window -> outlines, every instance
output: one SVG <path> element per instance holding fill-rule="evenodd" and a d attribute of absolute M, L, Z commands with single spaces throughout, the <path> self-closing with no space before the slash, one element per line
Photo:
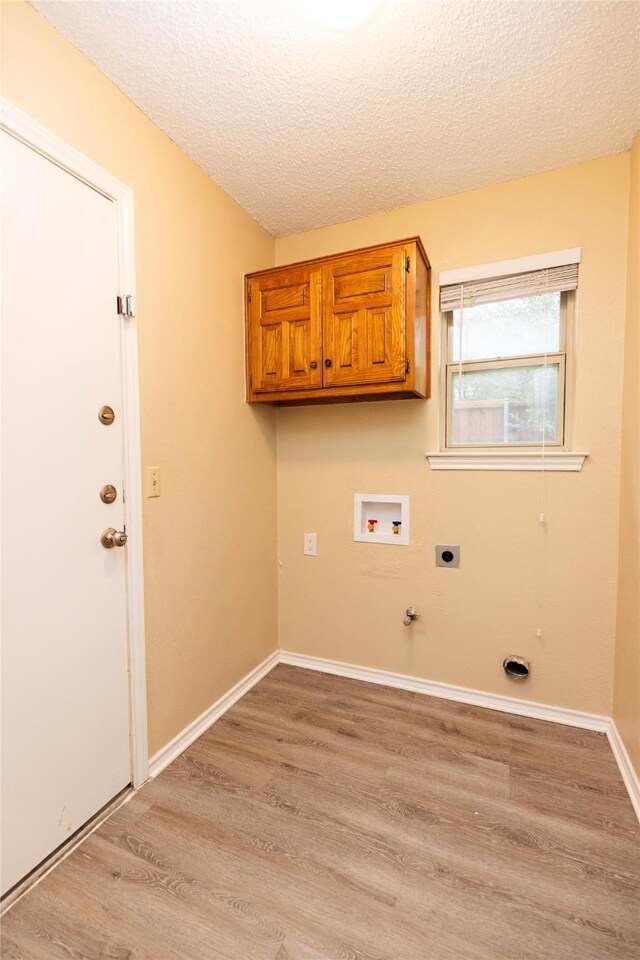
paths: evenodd
<path fill-rule="evenodd" d="M 441 307 L 446 319 L 446 447 L 563 446 L 565 441 L 565 395 L 568 331 L 572 323 L 574 291 L 577 286 L 577 264 L 441 287 Z"/>

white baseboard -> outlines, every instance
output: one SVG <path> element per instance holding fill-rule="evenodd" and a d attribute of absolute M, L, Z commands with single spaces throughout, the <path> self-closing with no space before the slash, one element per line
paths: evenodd
<path fill-rule="evenodd" d="M 417 677 L 310 656 L 292 653 L 280 650 L 279 662 L 327 673 L 401 689 L 535 719 L 544 720 L 606 733 L 611 722 L 608 717 L 538 703 L 485 692 L 441 682 L 425 680 Z"/>
<path fill-rule="evenodd" d="M 631 762 L 630 758 L 613 719 L 612 718 L 606 733 L 613 753 L 636 814 L 640 822 L 640 780 Z"/>
<path fill-rule="evenodd" d="M 517 715 L 606 733 L 610 745 L 635 812 L 640 822 L 640 782 L 613 720 L 609 717 L 509 697 L 377 669 L 279 650 L 279 662 L 308 669 L 419 693 Z"/>
<path fill-rule="evenodd" d="M 606 734 L 635 811 L 640 821 L 640 783 L 613 720 L 608 717 L 486 692 L 378 669 L 280 650 L 274 652 L 153 756 L 149 764 L 150 777 L 155 777 L 195 741 L 209 727 L 279 663 L 432 696 L 520 716 L 582 728 Z"/>
<path fill-rule="evenodd" d="M 149 778 L 154 778 L 167 766 L 183 752 L 221 716 L 265 676 L 279 661 L 279 653 L 277 650 L 257 666 L 170 741 L 149 760 Z"/>

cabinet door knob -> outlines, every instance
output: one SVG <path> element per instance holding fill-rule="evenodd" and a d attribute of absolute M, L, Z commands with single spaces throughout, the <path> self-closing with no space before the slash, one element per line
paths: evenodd
<path fill-rule="evenodd" d="M 332 365 L 332 360 L 330 359 L 325 359 L 325 362 L 324 360 L 325 367 L 330 368 Z"/>
<path fill-rule="evenodd" d="M 313 360 L 310 363 L 310 368 L 314 370 L 318 367 L 317 361 Z"/>

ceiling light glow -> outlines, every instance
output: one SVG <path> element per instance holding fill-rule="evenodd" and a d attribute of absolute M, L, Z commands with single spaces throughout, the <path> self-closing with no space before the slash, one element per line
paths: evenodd
<path fill-rule="evenodd" d="M 338 30 L 350 29 L 360 25 L 370 18 L 380 4 L 381 0 L 302 0 L 302 4 L 306 9 L 309 17 L 321 25 L 329 29 Z"/>

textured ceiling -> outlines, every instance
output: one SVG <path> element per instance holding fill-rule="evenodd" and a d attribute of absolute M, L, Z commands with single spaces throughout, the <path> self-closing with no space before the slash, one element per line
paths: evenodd
<path fill-rule="evenodd" d="M 384 0 L 372 18 L 359 28 L 341 32 L 322 28 L 307 17 L 303 0 L 146 0 L 33 0 L 33 5 L 102 70 L 226 190 L 276 237 L 625 150 L 640 125 L 639 54 L 640 3 L 635 0 L 537 0 L 462 0 Z"/>

